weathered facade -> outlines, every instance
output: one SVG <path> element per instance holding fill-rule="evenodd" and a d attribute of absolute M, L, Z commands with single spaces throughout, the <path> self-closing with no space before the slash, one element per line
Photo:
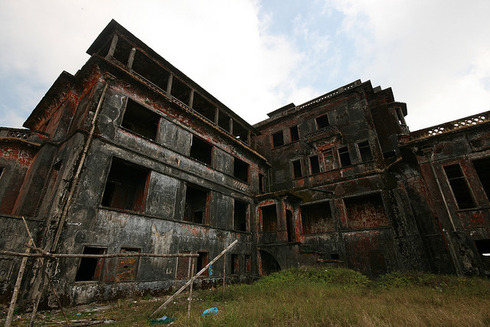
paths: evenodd
<path fill-rule="evenodd" d="M 204 285 L 220 282 L 225 263 L 229 280 L 243 281 L 284 268 L 328 262 L 343 264 L 371 275 L 400 270 L 413 270 L 467 274 L 488 274 L 489 266 L 482 254 L 490 252 L 489 197 L 489 163 L 490 157 L 488 112 L 465 119 L 472 122 L 454 128 L 455 124 L 410 133 L 405 123 L 406 105 L 395 101 L 391 89 L 373 88 L 370 83 L 357 81 L 298 106 L 291 104 L 270 113 L 268 119 L 252 126 L 173 66 L 113 20 L 88 49 L 90 59 L 74 76 L 63 72 L 24 124 L 27 129 L 0 129 L 0 249 L 23 253 L 28 237 L 21 217 L 25 217 L 32 232 L 37 246 L 51 252 L 97 254 L 128 252 L 157 253 L 195 253 L 197 271 L 235 239 L 240 240 L 225 260 L 218 261 L 199 282 Z M 181 258 L 147 258 L 126 257 L 99 259 L 59 259 L 47 265 L 51 280 L 66 303 L 73 304 L 137 293 L 168 290 L 187 277 L 188 261 Z M 0 259 L 0 302 L 6 303 L 12 291 L 20 261 L 19 257 L 2 255 Z M 36 297 L 45 282 L 40 272 L 46 268 L 41 261 L 30 259 L 29 274 L 23 283 L 23 298 L 29 301 Z M 47 295 L 43 300 L 48 305 L 52 299 Z"/>

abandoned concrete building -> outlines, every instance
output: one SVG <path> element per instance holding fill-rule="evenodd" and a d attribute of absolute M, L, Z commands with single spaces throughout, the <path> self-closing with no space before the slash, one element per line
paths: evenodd
<path fill-rule="evenodd" d="M 220 283 L 224 267 L 229 281 L 246 281 L 271 272 L 296 266 L 337 263 L 373 276 L 388 272 L 412 270 L 467 275 L 489 275 L 490 231 L 490 111 L 412 133 L 406 124 L 407 105 L 396 101 L 390 88 L 372 87 L 371 82 L 356 81 L 298 106 L 292 103 L 269 113 L 269 118 L 257 124 L 249 124 L 116 22 L 112 20 L 88 49 L 89 60 L 74 76 L 63 71 L 23 125 L 26 129 L 0 128 L 0 250 L 0 303 L 8 303 L 22 259 L 4 252 L 25 252 L 28 238 L 22 217 L 26 219 L 37 246 L 51 253 L 106 254 L 125 252 L 198 254 L 195 270 L 202 268 L 236 238 L 239 242 L 225 259 L 217 262 L 199 281 L 202 286 Z M 188 277 L 188 261 L 177 258 L 124 257 L 120 258 L 62 258 L 52 261 L 51 280 L 62 300 L 70 305 L 131 294 L 168 290 Z M 22 285 L 23 300 L 28 301 L 39 287 L 40 265 L 32 258 Z"/>

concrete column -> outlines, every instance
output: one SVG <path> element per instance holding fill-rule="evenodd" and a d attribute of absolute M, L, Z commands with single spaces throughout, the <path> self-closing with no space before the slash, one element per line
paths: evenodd
<path fill-rule="evenodd" d="M 128 69 L 132 69 L 132 66 L 134 61 L 136 50 L 135 48 L 132 48 L 128 59 L 127 65 Z"/>
<path fill-rule="evenodd" d="M 217 107 L 215 108 L 215 112 L 214 121 L 215 125 L 218 125 L 219 123 L 219 108 Z"/>
<path fill-rule="evenodd" d="M 110 58 L 113 57 L 117 44 L 118 40 L 118 36 L 115 34 L 112 39 L 110 47 L 107 55 L 106 58 Z"/>
<path fill-rule="evenodd" d="M 190 94 L 189 101 L 188 106 L 189 104 L 189 107 L 193 108 L 194 94 L 195 93 L 194 89 L 191 89 Z"/>
<path fill-rule="evenodd" d="M 173 79 L 173 74 L 170 74 L 167 82 L 167 89 L 166 91 L 170 96 L 172 87 Z"/>
<path fill-rule="evenodd" d="M 229 130 L 230 134 L 233 134 L 233 120 L 231 117 L 229 120 Z"/>

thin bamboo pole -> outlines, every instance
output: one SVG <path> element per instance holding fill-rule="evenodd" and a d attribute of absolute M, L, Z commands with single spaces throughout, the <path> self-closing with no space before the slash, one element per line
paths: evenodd
<path fill-rule="evenodd" d="M 20 288 L 28 258 L 27 256 L 26 256 L 22 258 L 22 259 L 17 278 L 14 288 L 10 304 L 5 323 L 5 327 L 10 327 L 12 322 L 13 316 L 14 311 L 18 296 Z M 27 254 L 31 251 L 30 247 L 27 247 L 25 251 L 26 255 Z M 31 241 L 30 239 L 27 244 L 30 245 Z"/>
<path fill-rule="evenodd" d="M 103 258 L 126 257 L 161 257 L 165 258 L 174 257 L 198 257 L 198 254 L 190 254 L 186 253 L 178 254 L 165 254 L 143 253 L 126 253 L 104 254 L 59 254 L 55 253 L 45 252 L 41 249 L 29 246 L 37 251 L 42 251 L 45 253 L 22 253 L 5 250 L 0 250 L 0 254 L 4 255 L 13 256 L 27 257 L 31 257 L 64 258 Z"/>
<path fill-rule="evenodd" d="M 233 247 L 237 242 L 238 244 L 238 240 L 236 240 L 227 247 L 217 256 L 203 268 L 195 275 L 184 285 L 168 299 L 150 315 L 152 316 L 156 314 L 156 313 L 162 309 L 169 303 L 186 288 L 198 277 L 205 272 L 208 268 L 208 267 L 214 263 Z"/>
<path fill-rule="evenodd" d="M 190 318 L 191 305 L 192 301 L 193 283 L 191 283 L 190 286 L 188 302 L 188 318 Z M 192 262 L 191 274 L 191 278 L 192 280 L 192 275 L 194 271 L 194 262 Z M 191 257 L 190 260 L 192 260 Z"/>
<path fill-rule="evenodd" d="M 222 294 L 222 302 L 224 302 L 225 293 L 226 279 L 226 252 L 223 257 L 223 277 Z"/>

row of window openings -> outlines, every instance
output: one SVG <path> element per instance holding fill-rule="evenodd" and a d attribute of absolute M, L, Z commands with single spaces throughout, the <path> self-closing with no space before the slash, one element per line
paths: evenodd
<path fill-rule="evenodd" d="M 113 208 L 138 212 L 143 212 L 145 209 L 145 203 L 148 184 L 149 182 L 150 170 L 128 162 L 118 158 L 113 158 L 112 164 L 106 184 L 102 200 L 102 206 Z M 210 191 L 188 183 L 185 198 L 185 207 L 183 220 L 200 224 L 208 224 L 208 219 L 206 216 L 210 200 Z M 249 209 L 248 203 L 235 199 L 234 204 L 234 229 L 240 231 L 247 231 L 247 213 Z"/>
<path fill-rule="evenodd" d="M 119 39 L 117 35 L 113 37 L 112 44 L 106 46 L 103 51 L 113 58 L 125 65 L 134 72 L 145 79 L 191 108 L 205 118 L 233 135 L 238 139 L 249 144 L 249 131 L 239 124 L 235 124 L 233 119 L 215 106 L 203 96 L 185 84 L 146 55 L 132 47 L 130 43 L 123 39 Z"/>
<path fill-rule="evenodd" d="M 156 138 L 160 116 L 145 108 L 139 109 L 133 109 L 135 105 L 137 108 L 142 107 L 130 99 L 123 119 L 122 126 L 125 128 L 137 134 L 153 140 L 157 139 Z M 209 143 L 200 138 L 193 135 L 191 148 L 190 151 L 190 157 L 208 165 L 212 165 L 212 158 L 213 146 Z M 234 158 L 233 176 L 247 183 L 248 183 L 248 175 L 249 165 L 243 161 L 237 158 Z"/>
<path fill-rule="evenodd" d="M 81 258 L 76 274 L 75 281 L 97 281 L 101 279 L 103 270 L 104 258 Z M 115 282 L 127 282 L 136 280 L 139 261 L 139 257 L 118 257 L 114 279 Z M 198 272 L 208 265 L 209 259 L 208 252 L 198 252 L 194 274 Z M 240 274 L 240 255 L 236 254 L 230 254 L 230 274 Z M 85 246 L 82 254 L 90 254 L 101 255 L 106 254 L 107 248 Z M 188 271 L 188 261 L 183 258 L 179 258 L 179 264 L 178 271 L 184 273 L 179 273 L 180 277 L 185 277 L 185 271 Z M 245 265 L 243 270 L 246 274 L 251 272 L 251 255 L 244 255 L 244 259 Z M 139 253 L 142 251 L 138 248 L 121 248 L 121 253 Z M 209 276 L 209 269 L 202 275 Z"/>
<path fill-rule="evenodd" d="M 280 131 L 273 134 L 272 135 L 272 139 L 273 147 L 278 147 L 284 145 L 285 143 L 283 130 Z M 316 125 L 317 129 L 321 129 L 329 126 L 329 122 L 327 114 L 323 115 L 315 118 Z M 289 128 L 290 140 L 291 143 L 298 141 L 300 137 L 299 136 L 299 130 L 297 125 L 295 125 Z"/>
<path fill-rule="evenodd" d="M 467 209 L 477 207 L 473 196 L 460 165 L 458 164 L 451 164 L 453 165 L 444 166 L 444 170 L 455 199 L 459 209 Z M 481 183 L 481 185 L 489 200 L 490 200 L 490 158 L 484 158 L 472 161 L 473 165 Z"/>
<path fill-rule="evenodd" d="M 356 228 L 382 226 L 387 226 L 389 223 L 384 206 L 381 193 L 374 193 L 343 199 L 348 221 L 348 228 Z M 328 201 L 323 201 L 318 203 L 302 205 L 300 210 L 303 234 L 313 234 L 317 233 L 330 232 L 335 230 L 330 202 Z M 276 205 L 267 205 L 260 208 L 262 219 L 262 231 L 265 232 L 277 231 L 277 216 Z M 294 240 L 294 231 L 295 231 L 292 212 L 286 209 L 286 224 L 288 237 L 288 241 Z M 367 218 L 373 215 L 375 212 L 376 220 L 370 220 L 371 224 L 366 225 Z"/>
<path fill-rule="evenodd" d="M 367 162 L 373 160 L 373 157 L 368 141 L 357 143 L 362 162 Z M 341 167 L 347 167 L 352 165 L 352 164 L 348 148 L 347 146 L 338 148 L 338 154 Z M 328 171 L 334 169 L 334 158 L 332 149 L 329 149 L 322 152 L 325 171 Z M 319 155 L 309 156 L 309 170 L 311 176 L 316 174 L 321 173 Z M 297 159 L 292 161 L 293 178 L 299 178 L 303 177 L 303 172 L 302 168 L 301 159 Z"/>

